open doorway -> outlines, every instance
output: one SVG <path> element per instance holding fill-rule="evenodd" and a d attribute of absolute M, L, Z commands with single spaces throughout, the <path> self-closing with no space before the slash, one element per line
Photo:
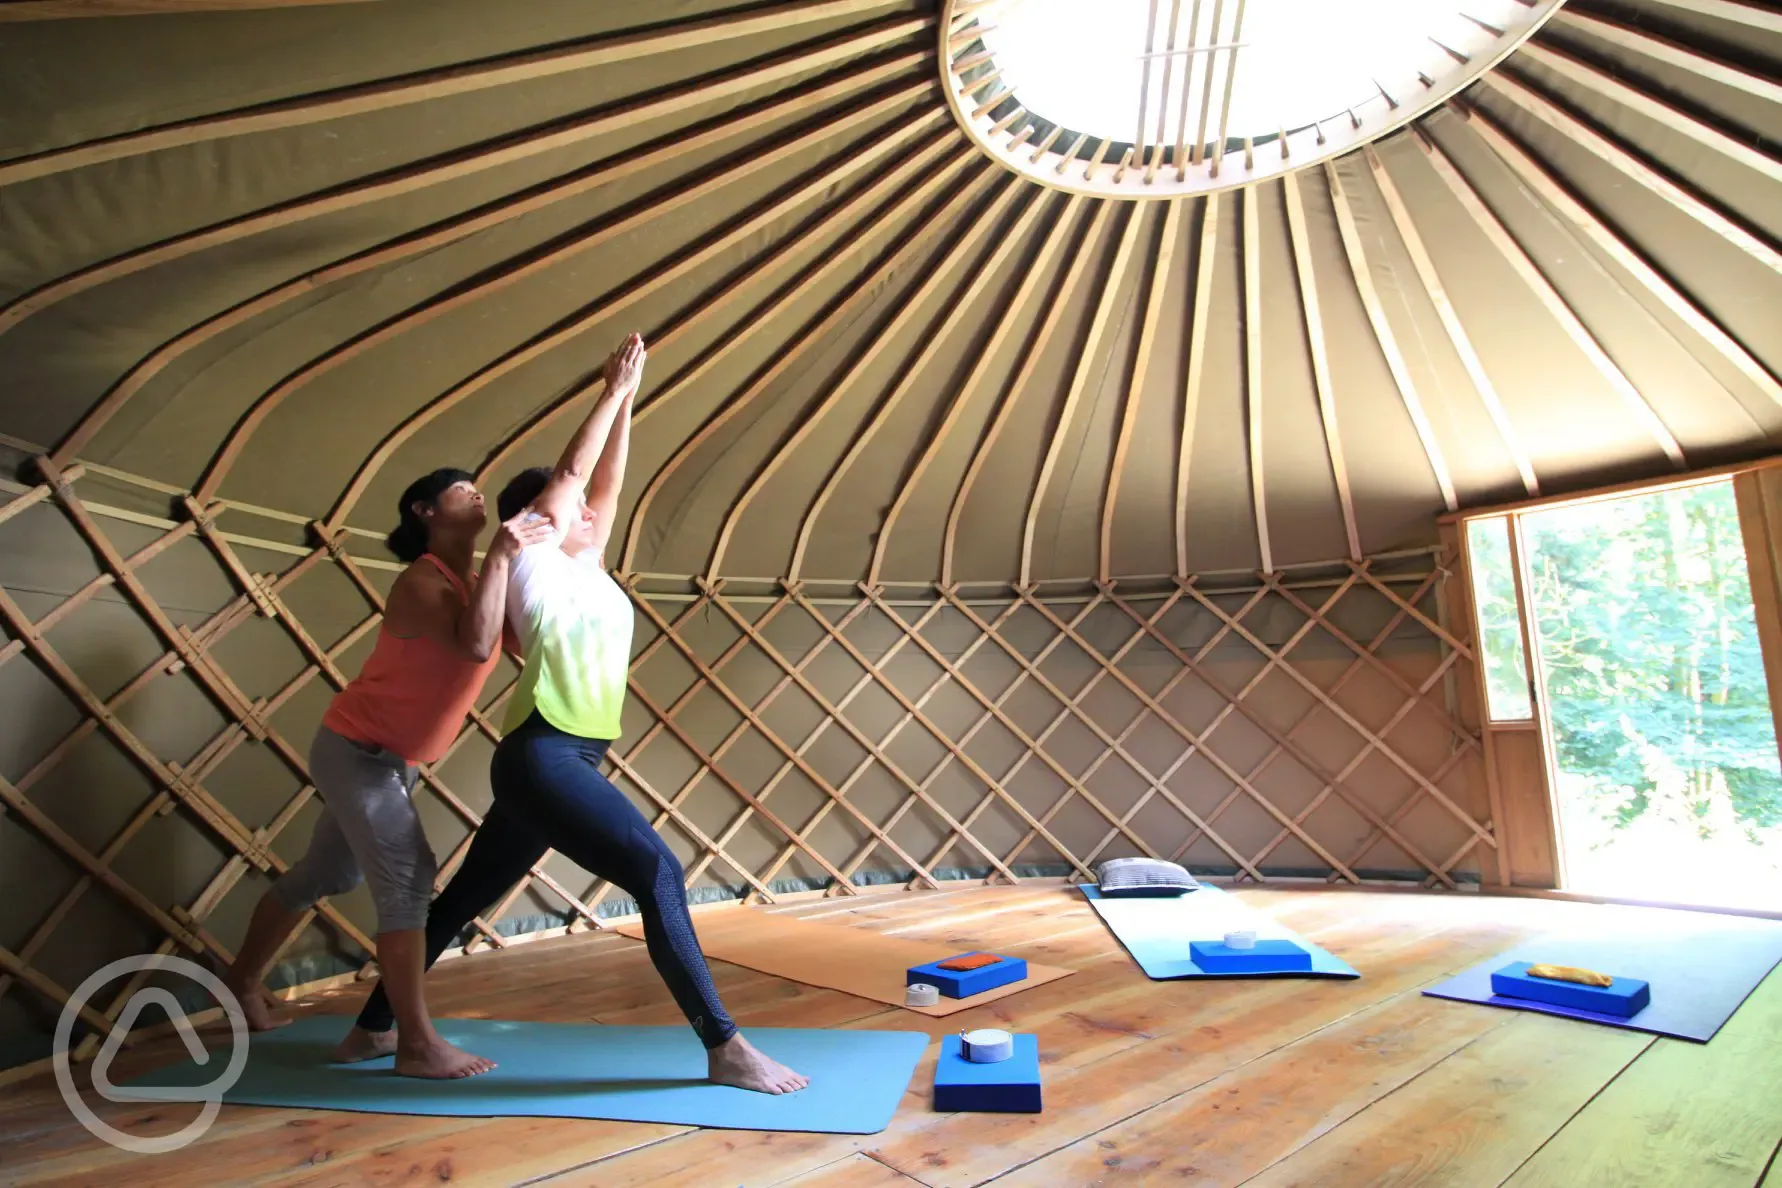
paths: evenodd
<path fill-rule="evenodd" d="M 1519 513 L 1514 521 L 1535 677 L 1551 733 L 1555 820 L 1566 890 L 1587 894 L 1772 911 L 1782 909 L 1782 770 L 1733 481 L 1727 479 Z"/>

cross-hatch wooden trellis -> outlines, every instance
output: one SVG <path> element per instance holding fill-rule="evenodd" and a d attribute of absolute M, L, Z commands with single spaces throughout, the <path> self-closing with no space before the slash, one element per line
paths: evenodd
<path fill-rule="evenodd" d="M 1496 847 L 1493 825 L 1465 809 L 1450 780 L 1479 750 L 1478 734 L 1452 713 L 1437 692 L 1473 655 L 1470 645 L 1420 608 L 1447 570 L 1385 578 L 1354 562 L 1340 581 L 1302 590 L 1279 573 L 1262 575 L 1240 605 L 1188 578 L 1137 598 L 1104 581 L 1085 597 L 1050 601 L 1024 585 L 991 606 L 944 586 L 913 602 L 867 584 L 844 606 L 790 582 L 754 614 L 760 600 L 727 596 L 723 581 L 704 581 L 679 610 L 627 579 L 643 630 L 629 689 L 653 721 L 611 758 L 619 776 L 696 855 L 686 866 L 689 887 L 729 872 L 748 898 L 768 902 L 794 859 L 822 873 L 831 894 L 855 894 L 862 871 L 875 859 L 922 887 L 980 870 L 986 882 L 1019 880 L 1018 866 L 1060 862 L 1072 878 L 1091 878 L 1096 862 L 1119 853 L 1183 859 L 1198 842 L 1209 842 L 1238 877 L 1267 881 L 1270 856 L 1292 839 L 1327 866 L 1330 880 L 1358 882 L 1367 856 L 1386 842 L 1420 866 L 1425 886 L 1456 887 L 1455 870 L 1477 846 Z M 0 649 L 0 666 L 27 656 L 82 710 L 83 720 L 16 781 L 0 780 L 5 809 L 74 866 L 79 877 L 16 952 L 0 946 L 0 996 L 23 984 L 61 1010 L 70 992 L 32 964 L 56 928 L 96 885 L 163 934 L 157 951 L 231 957 L 206 921 L 251 867 L 273 877 L 288 867 L 272 846 L 313 796 L 303 749 L 274 724 L 274 716 L 315 679 L 343 686 L 339 658 L 377 629 L 383 600 L 345 544 L 351 535 L 309 524 L 312 543 L 280 574 L 254 573 L 237 544 L 275 544 L 221 531 L 216 518 L 242 506 L 175 496 L 180 521 L 125 516 L 163 528 L 159 538 L 125 556 L 75 489 L 87 467 L 59 468 L 46 457 L 37 460 L 41 481 L 0 507 L 0 526 L 35 507 L 56 507 L 102 564 L 99 575 L 36 621 L 2 588 L 0 611 L 12 640 Z M 156 790 L 100 851 L 85 847 L 30 798 L 47 773 L 97 731 L 147 776 Z M 94 693 L 48 636 L 85 603 L 114 589 L 153 630 L 166 651 L 108 698 Z M 230 854 L 192 903 L 158 904 L 113 869 L 113 860 L 150 820 L 181 810 Z M 158 756 L 119 715 L 162 677 L 183 671 L 198 683 L 226 725 L 183 763 Z M 237 592 L 194 630 L 176 624 L 149 593 L 137 571 L 178 543 L 196 537 L 228 575 Z M 296 777 L 301 789 L 263 827 L 249 828 L 205 784 L 230 753 L 248 742 L 265 748 Z M 218 644 L 255 616 L 277 621 L 300 651 L 304 666 L 271 697 L 251 699 L 215 658 Z M 369 613 L 329 645 L 314 639 L 286 600 L 294 583 L 332 564 L 363 594 Z M 598 881 L 584 900 L 540 867 L 475 924 L 468 950 L 512 943 L 494 926 L 529 889 L 560 901 L 571 930 L 599 926 L 599 909 L 615 888 Z M 1393 614 L 1369 640 L 1356 640 L 1330 618 L 1337 602 L 1360 589 L 1386 601 Z M 465 833 L 441 864 L 442 884 L 461 860 L 480 814 L 440 776 L 441 762 L 422 769 L 423 786 L 461 820 Z M 1327 688 L 1295 666 L 1290 654 L 1316 631 L 1338 642 L 1351 658 Z M 1411 792 L 1385 813 L 1353 787 L 1353 776 L 1373 756 L 1408 778 Z M 1422 804 L 1436 804 L 1458 828 L 1459 840 L 1447 853 L 1426 854 L 1401 825 Z M 1341 698 L 1364 672 L 1403 696 L 1392 715 L 1371 728 Z M 1384 641 L 1408 629 L 1440 648 L 1440 662 L 1415 680 L 1380 652 Z M 1285 728 L 1257 709 L 1255 692 L 1274 673 L 1303 689 L 1309 706 Z M 1335 801 L 1367 821 L 1366 837 L 1342 853 L 1319 838 L 1310 818 Z M 672 793 L 660 790 L 642 768 L 647 751 L 670 738 L 696 766 Z M 701 693 L 717 697 L 737 719 L 716 745 L 702 748 L 688 728 L 689 709 Z M 822 713 L 814 729 L 792 742 L 765 720 L 778 699 L 795 689 Z M 750 734 L 770 745 L 779 767 L 752 790 L 723 761 Z M 1266 795 L 1262 777 L 1284 763 L 1314 778 L 1319 790 L 1291 813 Z M 1446 758 L 1424 772 L 1390 737 L 1416 712 L 1415 730 L 1446 732 Z M 1302 737 L 1312 723 L 1341 723 L 1355 742 L 1352 757 L 1335 769 L 1312 755 Z M 1216 750 L 1215 735 L 1240 718 L 1268 741 L 1267 754 L 1241 766 Z M 91 1027 L 76 1057 L 90 1056 L 143 980 L 140 974 L 101 1008 L 88 1004 L 81 1016 Z M 1196 757 L 1231 786 L 1217 804 L 1196 806 L 1173 780 Z M 1237 804 L 1265 812 L 1275 833 L 1250 853 L 1220 830 Z M 1165 703 L 1189 681 L 1223 699 L 1222 709 L 1196 729 Z M 843 735 L 860 754 L 845 778 L 827 779 L 812 760 L 813 747 L 827 734 Z M 715 782 L 735 798 L 729 820 L 712 833 L 688 812 L 693 793 Z M 1270 599 L 1295 608 L 1304 622 L 1274 645 L 1246 622 Z M 1217 629 L 1190 651 L 1160 626 L 1178 606 L 1209 614 Z M 1240 640 L 1263 663 L 1238 688 L 1223 682 L 1209 658 Z M 1160 650 L 1176 668 L 1154 691 L 1120 666 L 1141 645 Z M 644 679 L 659 655 L 677 656 L 694 679 L 670 699 L 657 697 Z M 1145 808 L 1173 810 L 1188 828 L 1186 840 L 1166 849 L 1134 823 Z M 848 712 L 871 689 L 897 705 L 896 723 L 874 738 Z M 900 789 L 896 807 L 879 820 L 849 796 L 871 772 Z M 751 702 L 725 676 L 744 654 L 778 674 L 768 691 Z M 940 758 L 916 773 L 890 754 L 894 742 L 910 729 L 939 745 Z M 370 955 L 375 945 L 361 927 L 325 901 L 286 940 L 288 946 L 316 916 Z M 1020 752 L 1002 771 L 990 771 L 967 749 L 984 731 L 998 732 Z M 1068 725 L 1103 748 L 1077 771 L 1047 745 Z M 776 838 L 773 859 L 752 868 L 732 847 L 751 822 Z M 827 696 L 811 674 L 823 656 L 845 657 L 855 677 L 841 696 Z M 1139 706 L 1129 721 L 1108 725 L 1086 703 L 1105 684 Z M 947 772 L 966 772 L 978 798 L 968 812 L 954 813 L 935 789 Z M 1173 735 L 1171 763 L 1148 766 L 1130 744 L 1144 727 Z M 451 750 L 479 734 L 491 742 L 511 686 L 473 716 Z M 928 635 L 941 615 L 969 624 L 976 637 L 953 656 Z M 1014 825 L 1020 840 L 1000 851 L 972 829 L 993 809 Z M 1083 634 L 1090 618 L 1114 613 L 1128 634 L 1117 648 L 1098 647 Z M 700 650 L 686 628 L 715 614 L 734 636 L 719 651 Z M 1053 634 L 1038 649 L 1020 647 L 1007 633 L 1016 615 L 1037 616 Z M 798 656 L 787 655 L 770 633 L 801 615 L 816 637 Z M 1099 837 L 1073 846 L 1058 827 L 1065 809 L 1091 811 Z M 1091 785 L 1105 767 L 1144 790 L 1121 808 Z M 1040 730 L 1023 728 L 1012 702 L 1037 689 L 1053 708 Z M 795 772 L 817 793 L 818 806 L 795 821 L 781 789 Z M 1056 654 L 1093 670 L 1081 687 L 1069 692 L 1046 670 Z M 813 835 L 833 817 L 847 826 L 852 852 L 826 854 Z M 890 625 L 896 640 L 876 656 L 863 651 L 856 624 Z M 892 836 L 915 813 L 940 840 L 916 849 Z M 887 672 L 898 658 L 919 659 L 929 678 L 917 689 Z M 941 693 L 969 699 L 971 721 L 937 719 Z M 1043 774 L 1029 783 L 1063 790 L 1043 807 L 1018 794 L 1026 773 Z M 974 660 L 980 653 L 1014 675 L 995 690 Z"/>

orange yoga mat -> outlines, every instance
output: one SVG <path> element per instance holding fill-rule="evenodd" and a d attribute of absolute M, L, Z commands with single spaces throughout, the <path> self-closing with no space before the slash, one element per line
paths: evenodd
<path fill-rule="evenodd" d="M 905 1007 L 905 970 L 956 955 L 962 950 L 946 945 L 887 936 L 866 929 L 812 922 L 750 908 L 729 908 L 695 913 L 693 919 L 703 952 L 708 958 L 814 986 L 832 989 L 895 1006 Z M 946 1016 L 1068 976 L 1076 971 L 1030 963 L 1026 979 L 959 1000 L 942 997 L 936 1006 L 906 1008 L 928 1016 Z M 615 927 L 622 935 L 642 939 L 641 924 L 628 922 Z"/>

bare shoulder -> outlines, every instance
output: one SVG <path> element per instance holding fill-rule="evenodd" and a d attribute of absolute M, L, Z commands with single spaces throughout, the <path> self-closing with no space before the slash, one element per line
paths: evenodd
<path fill-rule="evenodd" d="M 425 595 L 442 588 L 449 587 L 451 583 L 438 566 L 423 558 L 409 564 L 397 577 L 391 588 L 391 599 L 403 594 L 414 595 Z"/>
<path fill-rule="evenodd" d="M 411 615 L 426 615 L 445 601 L 448 595 L 453 603 L 458 601 L 456 590 L 445 574 L 433 563 L 421 559 L 409 565 L 397 578 L 393 584 L 386 602 L 386 615 L 400 621 Z"/>

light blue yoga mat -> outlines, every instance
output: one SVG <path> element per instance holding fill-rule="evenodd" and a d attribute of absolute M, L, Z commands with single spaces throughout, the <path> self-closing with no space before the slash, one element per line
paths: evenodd
<path fill-rule="evenodd" d="M 925 1033 L 835 1029 L 750 1029 L 747 1035 L 759 1049 L 811 1079 L 807 1089 L 776 1096 L 707 1083 L 705 1052 L 687 1026 L 648 1027 L 441 1019 L 435 1023 L 447 1041 L 498 1062 L 493 1071 L 462 1080 L 432 1081 L 395 1076 L 392 1057 L 345 1066 L 328 1063 L 328 1055 L 352 1022 L 346 1016 L 311 1016 L 271 1032 L 252 1034 L 246 1067 L 223 1101 L 242 1104 L 380 1113 L 477 1117 L 566 1117 L 694 1125 L 715 1128 L 858 1134 L 875 1134 L 887 1127 L 930 1039 Z M 228 1053 L 219 1051 L 204 1067 L 186 1059 L 117 1087 L 121 1095 L 152 1100 L 175 1096 L 157 1089 L 191 1089 L 215 1082 Z"/>
<path fill-rule="evenodd" d="M 1278 924 L 1274 919 L 1215 887 L 1204 885 L 1179 897 L 1103 897 L 1095 886 L 1084 884 L 1078 888 L 1151 980 L 1262 977 L 1358 978 L 1360 974 L 1347 963 Z M 1219 941 L 1227 931 L 1254 930 L 1258 939 L 1287 939 L 1303 947 L 1311 957 L 1312 969 L 1268 974 L 1207 972 L 1196 965 L 1189 954 L 1192 942 Z"/>

